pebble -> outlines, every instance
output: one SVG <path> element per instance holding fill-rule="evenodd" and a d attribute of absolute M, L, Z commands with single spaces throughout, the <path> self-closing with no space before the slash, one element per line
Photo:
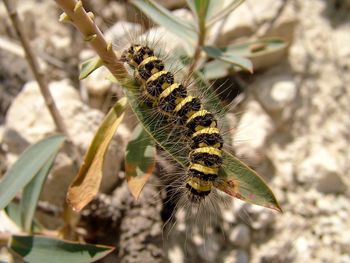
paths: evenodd
<path fill-rule="evenodd" d="M 251 238 L 250 237 L 250 230 L 248 226 L 244 224 L 237 224 L 239 225 L 235 226 L 229 235 L 229 239 L 233 244 L 234 245 L 241 248 L 245 248 L 245 247 L 249 246 Z"/>

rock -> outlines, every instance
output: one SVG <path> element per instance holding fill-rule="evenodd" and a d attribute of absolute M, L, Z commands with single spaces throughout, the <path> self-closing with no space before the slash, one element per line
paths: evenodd
<path fill-rule="evenodd" d="M 319 192 L 326 193 L 331 193 L 335 194 L 340 193 L 344 193 L 348 188 L 346 183 L 342 177 L 339 173 L 341 170 L 337 161 L 332 153 L 325 149 L 319 147 L 312 150 L 309 157 L 302 162 L 299 168 L 298 176 L 297 178 L 299 182 L 306 183 L 310 185 L 314 185 Z"/>
<path fill-rule="evenodd" d="M 250 241 L 250 230 L 248 226 L 244 224 L 237 224 L 239 225 L 235 226 L 229 236 L 229 240 L 236 246 L 238 247 L 245 248 L 249 245 Z"/>
<path fill-rule="evenodd" d="M 88 78 L 82 80 L 81 82 L 82 88 L 85 88 L 88 94 L 89 105 L 93 108 L 102 110 L 108 95 L 110 95 L 109 92 L 111 89 L 113 83 L 109 80 L 108 81 L 107 77 L 109 73 L 108 70 L 104 67 L 102 67 L 97 69 L 92 73 L 90 74 Z"/>
<path fill-rule="evenodd" d="M 341 253 L 344 254 L 350 255 L 350 233 L 349 229 L 343 229 L 345 230 L 341 230 L 339 234 L 336 238 L 336 242 L 339 244 Z M 349 228 L 349 225 L 345 226 L 345 227 Z"/>
<path fill-rule="evenodd" d="M 225 263 L 247 263 L 249 262 L 249 258 L 248 253 L 244 250 L 235 250 L 231 252 L 226 256 L 225 257 L 223 261 Z"/>
<path fill-rule="evenodd" d="M 266 36 L 273 37 L 277 36 L 285 38 L 289 41 L 293 39 L 294 31 L 297 21 L 294 9 L 292 4 L 281 0 L 276 1 L 274 0 L 263 0 L 259 1 L 247 0 L 233 12 L 228 16 L 227 20 L 222 29 L 222 33 L 218 42 L 221 45 L 227 45 L 234 39 L 252 36 L 256 31 L 259 25 L 261 33 L 259 31 L 259 36 Z M 278 14 L 279 9 L 281 5 L 285 5 L 282 12 L 279 16 L 275 23 L 271 25 L 270 23 Z M 213 28 L 212 32 L 216 32 L 216 27 Z M 231 2 L 229 1 L 225 1 L 226 4 Z M 220 27 L 219 24 L 214 26 Z"/>
<path fill-rule="evenodd" d="M 207 260 L 209 262 L 216 262 L 218 258 L 219 255 L 220 257 L 221 241 L 221 233 L 213 233 L 209 236 L 206 236 L 206 237 L 203 244 L 202 245 L 198 247 L 198 254 L 202 256 L 203 260 Z"/>
<path fill-rule="evenodd" d="M 33 143 L 55 132 L 55 127 L 37 86 L 36 82 L 31 82 L 26 84 L 21 93 L 16 97 L 11 106 L 6 117 L 6 130 L 13 130 L 12 134 L 19 134 L 23 140 L 23 144 L 18 144 L 18 136 L 5 136 L 4 141 L 8 148 L 8 152 L 19 154 L 26 147 L 25 143 Z M 103 114 L 96 110 L 91 109 L 82 103 L 76 90 L 70 86 L 67 80 L 57 82 L 53 82 L 49 86 L 54 99 L 75 145 L 81 150 L 81 154 L 85 153 L 99 124 L 100 124 L 103 118 Z M 68 185 L 76 174 L 71 157 L 71 153 L 65 153 L 61 151 L 56 160 L 46 184 L 43 189 L 42 199 L 59 206 L 63 205 Z M 105 191 L 109 189 L 117 179 L 117 174 L 120 168 L 120 162 L 123 157 L 129 132 L 122 124 L 118 130 L 119 137 L 112 141 L 105 159 L 104 174 L 101 186 L 101 191 Z"/>
<path fill-rule="evenodd" d="M 292 76 L 289 72 L 288 68 L 284 66 L 279 66 L 281 67 L 276 67 L 268 71 L 258 78 L 256 82 L 252 84 L 251 88 L 257 95 L 259 101 L 267 112 L 273 117 L 276 122 L 280 121 L 285 122 L 289 120 L 293 115 L 293 107 L 295 103 L 297 96 L 297 87 L 295 81 Z"/>
<path fill-rule="evenodd" d="M 241 220 L 243 220 L 245 224 L 249 226 L 254 230 L 256 230 L 265 229 L 269 227 L 274 223 L 275 219 L 275 214 L 270 210 L 260 206 L 247 204 L 248 203 L 244 203 L 236 212 L 237 216 L 241 217 Z"/>
<path fill-rule="evenodd" d="M 313 246 L 312 245 L 313 242 L 309 239 L 303 236 L 299 236 L 295 241 L 295 248 L 299 256 L 298 258 L 299 262 L 306 262 L 310 261 L 311 257 L 311 251 Z"/>
<path fill-rule="evenodd" d="M 173 263 L 184 263 L 184 254 L 180 247 L 179 246 L 175 246 L 175 247 L 170 248 L 168 252 L 168 257 L 170 262 Z"/>
<path fill-rule="evenodd" d="M 343 255 L 340 257 L 340 263 L 350 263 L 350 255 L 345 255 L 347 254 Z"/>
<path fill-rule="evenodd" d="M 261 107 L 257 101 L 251 100 L 247 104 L 244 112 L 237 128 L 237 130 L 233 138 L 233 145 L 235 149 L 238 156 L 242 157 L 255 165 L 261 163 L 262 160 L 264 160 L 265 146 L 266 141 L 271 134 L 272 134 L 274 130 L 274 126 L 271 119 L 264 111 Z"/>
<path fill-rule="evenodd" d="M 347 186 L 342 178 L 338 173 L 338 171 L 334 172 L 332 172 L 325 170 L 324 173 L 321 178 L 317 181 L 316 186 L 317 190 L 318 190 L 323 193 L 331 193 L 336 194 L 343 193 L 347 190 Z"/>
<path fill-rule="evenodd" d="M 116 23 L 105 32 L 105 37 L 114 44 L 118 46 L 120 48 L 124 48 L 126 44 L 129 44 L 134 42 L 139 36 L 142 32 L 142 29 L 140 25 L 135 23 L 121 21 Z"/>

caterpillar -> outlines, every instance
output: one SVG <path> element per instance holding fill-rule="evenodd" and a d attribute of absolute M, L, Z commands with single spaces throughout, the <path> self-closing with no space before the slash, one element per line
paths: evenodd
<path fill-rule="evenodd" d="M 200 203 L 205 197 L 209 195 L 218 176 L 219 169 L 222 164 L 222 157 L 223 139 L 218 128 L 218 124 L 216 119 L 213 114 L 205 109 L 201 100 L 197 97 L 189 94 L 185 86 L 180 83 L 175 82 L 174 75 L 169 71 L 165 70 L 164 62 L 160 58 L 156 56 L 154 50 L 145 45 L 133 44 L 121 54 L 121 60 L 129 65 L 134 71 L 135 78 L 142 88 L 142 93 L 147 104 L 151 107 L 155 109 L 168 119 L 173 119 L 183 127 L 185 128 L 185 135 L 189 140 L 189 145 L 190 151 L 188 157 L 189 164 L 187 168 L 187 173 L 185 185 L 187 192 L 188 200 L 193 203 Z"/>

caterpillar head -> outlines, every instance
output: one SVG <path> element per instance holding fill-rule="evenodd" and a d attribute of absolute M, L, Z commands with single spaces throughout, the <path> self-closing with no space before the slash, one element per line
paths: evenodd
<path fill-rule="evenodd" d="M 122 53 L 121 57 L 121 61 L 128 63 L 132 68 L 137 68 L 138 65 L 144 60 L 149 57 L 154 55 L 154 51 L 147 46 L 143 46 L 138 44 L 133 44 L 126 50 Z"/>

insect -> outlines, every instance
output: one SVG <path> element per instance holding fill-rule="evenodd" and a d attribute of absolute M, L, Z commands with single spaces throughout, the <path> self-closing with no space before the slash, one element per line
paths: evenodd
<path fill-rule="evenodd" d="M 178 124 L 185 129 L 185 133 L 188 139 L 190 151 L 188 157 L 189 164 L 187 168 L 187 174 L 185 184 L 187 191 L 188 200 L 194 203 L 200 203 L 205 197 L 209 195 L 218 176 L 219 169 L 222 164 L 222 155 L 223 139 L 217 126 L 217 121 L 213 114 L 205 109 L 201 100 L 197 97 L 189 94 L 185 86 L 179 83 L 175 82 L 173 73 L 166 70 L 163 61 L 157 57 L 152 49 L 145 45 L 134 44 L 122 53 L 121 60 L 125 62 L 133 69 L 136 80 L 141 84 L 143 96 L 147 105 L 155 109 L 167 119 Z"/>

